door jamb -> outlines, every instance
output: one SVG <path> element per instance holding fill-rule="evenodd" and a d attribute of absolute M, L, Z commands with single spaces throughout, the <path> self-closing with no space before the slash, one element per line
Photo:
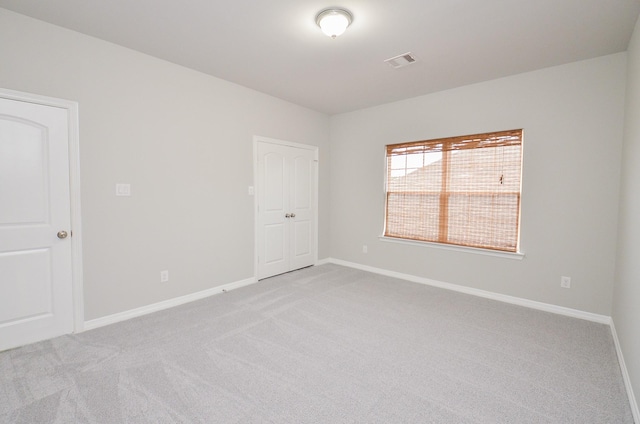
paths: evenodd
<path fill-rule="evenodd" d="M 315 212 L 313 229 L 314 233 L 315 248 L 314 257 L 314 264 L 318 263 L 318 249 L 319 245 L 318 234 L 319 211 L 318 204 L 319 193 L 318 189 L 319 181 L 319 150 L 318 146 L 286 141 L 255 135 L 253 137 L 253 158 L 254 216 L 254 280 L 258 282 L 258 244 L 259 230 L 258 225 L 259 219 L 258 198 L 258 143 L 267 143 L 304 149 L 313 151 L 314 155 L 314 161 L 316 164 L 314 171 L 314 182 L 315 194 L 312 199 L 313 208 Z"/>
<path fill-rule="evenodd" d="M 7 99 L 55 107 L 67 110 L 68 124 L 69 185 L 70 193 L 71 248 L 72 272 L 73 332 L 78 333 L 84 330 L 83 270 L 82 247 L 81 204 L 80 179 L 79 130 L 78 102 L 7 89 L 0 87 L 0 97 Z"/>

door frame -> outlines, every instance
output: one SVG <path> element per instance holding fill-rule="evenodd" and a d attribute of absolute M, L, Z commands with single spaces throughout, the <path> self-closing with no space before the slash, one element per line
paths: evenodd
<path fill-rule="evenodd" d="M 319 150 L 318 146 L 287 141 L 286 141 L 255 135 L 253 137 L 253 170 L 254 222 L 254 280 L 258 282 L 258 269 L 259 263 L 258 259 L 259 217 L 258 199 L 259 199 L 258 191 L 259 187 L 258 182 L 258 144 L 261 143 L 273 144 L 308 150 L 313 152 L 314 161 L 316 165 L 313 173 L 314 195 L 312 199 L 312 203 L 314 211 L 314 217 L 313 228 L 315 245 L 315 249 L 313 261 L 316 266 L 318 262 L 318 247 L 319 243 L 318 236 L 318 223 L 319 219 L 318 214 L 318 202 L 319 194 L 318 190 L 319 176 Z"/>
<path fill-rule="evenodd" d="M 79 133 L 78 102 L 7 89 L 0 87 L 0 98 L 66 109 L 68 118 L 68 146 L 69 172 L 71 237 L 72 282 L 73 326 L 73 333 L 84 331 L 83 269 L 82 248 L 81 205 L 80 176 Z"/>

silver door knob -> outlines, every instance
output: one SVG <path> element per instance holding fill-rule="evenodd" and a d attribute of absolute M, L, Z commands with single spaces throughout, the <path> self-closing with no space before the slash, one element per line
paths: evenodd
<path fill-rule="evenodd" d="M 62 230 L 57 233 L 57 237 L 60 239 L 64 239 L 67 238 L 68 234 L 66 231 Z"/>
<path fill-rule="evenodd" d="M 291 214 L 287 213 L 285 216 L 285 218 L 290 218 L 291 216 Z"/>
<path fill-rule="evenodd" d="M 296 214 L 295 213 L 291 213 L 290 217 L 291 215 L 291 218 L 295 218 Z"/>

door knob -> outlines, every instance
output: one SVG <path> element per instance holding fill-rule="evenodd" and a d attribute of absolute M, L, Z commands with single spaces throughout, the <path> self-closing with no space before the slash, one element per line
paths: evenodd
<path fill-rule="evenodd" d="M 291 218 L 295 218 L 296 214 L 295 216 L 295 213 L 291 213 L 290 217 L 291 215 Z"/>
<path fill-rule="evenodd" d="M 285 216 L 285 218 L 290 218 L 291 216 L 291 214 L 287 213 Z"/>
<path fill-rule="evenodd" d="M 67 238 L 68 234 L 66 231 L 62 230 L 57 233 L 57 237 L 60 239 L 64 239 Z"/>

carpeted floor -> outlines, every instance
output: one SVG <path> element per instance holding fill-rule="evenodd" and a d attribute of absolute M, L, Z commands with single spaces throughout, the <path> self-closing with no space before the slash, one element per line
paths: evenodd
<path fill-rule="evenodd" d="M 129 321 L 0 353 L 0 423 L 315 423 L 539 423 L 620 424 L 633 422 L 609 327 L 332 265 L 322 265 L 271 278 L 241 289 Z"/>

